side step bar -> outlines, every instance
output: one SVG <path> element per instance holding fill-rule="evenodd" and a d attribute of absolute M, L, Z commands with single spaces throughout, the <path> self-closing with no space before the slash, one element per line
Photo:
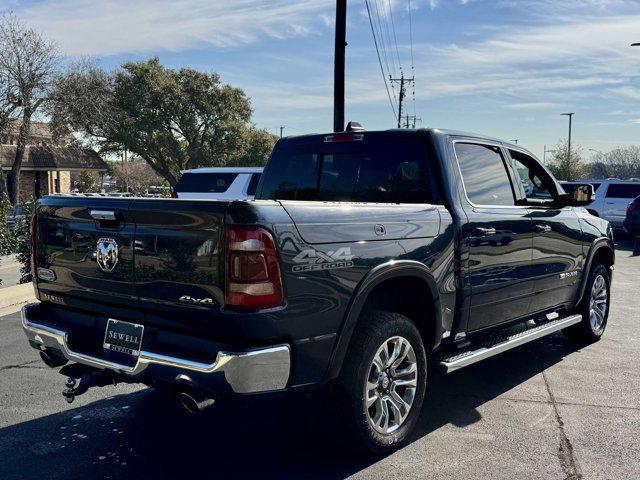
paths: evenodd
<path fill-rule="evenodd" d="M 473 345 L 461 350 L 451 352 L 440 358 L 440 365 L 444 367 L 447 373 L 455 371 L 493 356 L 542 337 L 580 322 L 582 319 L 582 315 L 572 315 L 572 316 L 551 320 L 535 326 L 525 326 L 518 331 L 489 338 L 485 341 L 478 345 Z"/>

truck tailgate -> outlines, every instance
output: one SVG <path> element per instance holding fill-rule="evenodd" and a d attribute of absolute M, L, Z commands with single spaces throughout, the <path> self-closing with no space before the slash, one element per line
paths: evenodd
<path fill-rule="evenodd" d="M 192 333 L 211 333 L 211 323 L 213 318 L 219 315 L 220 307 L 224 302 L 224 289 L 222 242 L 224 217 L 229 202 L 209 200 L 185 200 L 133 199 L 128 212 L 135 224 L 135 266 L 136 284 L 140 300 L 140 308 L 145 314 L 147 325 L 160 327 L 164 330 L 180 330 Z"/>
<path fill-rule="evenodd" d="M 106 316 L 141 321 L 143 317 L 138 310 L 139 304 L 135 282 L 133 245 L 135 226 L 128 212 L 129 199 L 51 196 L 41 200 L 37 212 L 38 243 L 37 248 L 38 286 L 41 299 L 75 308 L 98 311 Z M 117 262 L 100 267 L 96 257 L 99 242 L 106 248 L 110 242 L 117 246 Z M 116 221 L 100 221 L 90 216 L 92 212 L 113 212 Z"/>

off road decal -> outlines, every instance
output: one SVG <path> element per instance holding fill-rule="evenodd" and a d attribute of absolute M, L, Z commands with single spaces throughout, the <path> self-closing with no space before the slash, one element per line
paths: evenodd
<path fill-rule="evenodd" d="M 355 257 L 351 254 L 350 247 L 343 247 L 333 251 L 323 252 L 312 249 L 307 249 L 303 250 L 292 259 L 297 264 L 292 267 L 292 272 L 301 272 L 316 271 L 351 267 L 355 263 L 351 260 Z"/>

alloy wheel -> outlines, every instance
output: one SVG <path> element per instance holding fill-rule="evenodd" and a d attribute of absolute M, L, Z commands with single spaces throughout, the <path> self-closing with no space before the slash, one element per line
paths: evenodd
<path fill-rule="evenodd" d="M 608 306 L 608 291 L 606 281 L 602 275 L 598 275 L 594 280 L 591 293 L 589 310 L 591 329 L 592 327 L 593 332 L 599 334 L 604 330 L 605 322 Z"/>
<path fill-rule="evenodd" d="M 370 424 L 378 432 L 384 434 L 391 434 L 401 426 L 407 418 L 413 405 L 416 392 L 418 377 L 418 365 L 415 352 L 409 341 L 405 337 L 395 336 L 386 340 L 378 349 L 370 365 L 365 386 L 365 407 Z"/>

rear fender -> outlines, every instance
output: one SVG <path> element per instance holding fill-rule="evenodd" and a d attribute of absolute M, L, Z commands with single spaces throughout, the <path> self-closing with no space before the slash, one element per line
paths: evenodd
<path fill-rule="evenodd" d="M 427 347 L 435 347 L 441 338 L 444 330 L 442 326 L 440 299 L 436 282 L 429 268 L 420 262 L 408 260 L 396 261 L 395 260 L 380 265 L 371 270 L 360 283 L 351 301 L 330 361 L 327 380 L 335 379 L 339 374 L 355 328 L 368 298 L 373 289 L 384 281 L 394 278 L 407 277 L 413 277 L 424 281 L 429 289 L 434 300 L 435 324 L 436 331 L 434 337 L 436 344 Z"/>

